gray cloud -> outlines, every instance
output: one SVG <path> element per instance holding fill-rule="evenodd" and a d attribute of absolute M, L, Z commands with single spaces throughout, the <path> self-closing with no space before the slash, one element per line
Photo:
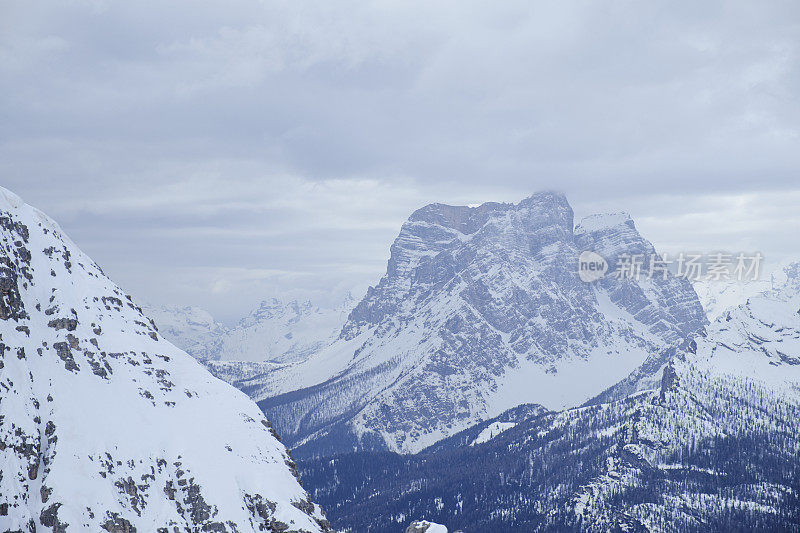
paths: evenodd
<path fill-rule="evenodd" d="M 539 189 L 565 190 L 578 213 L 627 209 L 645 234 L 663 249 L 698 248 L 760 249 L 776 258 L 799 256 L 797 202 L 800 198 L 798 35 L 800 8 L 795 2 L 506 2 L 501 5 L 476 2 L 114 2 L 73 0 L 66 2 L 5 2 L 0 17 L 0 168 L 1 183 L 52 215 L 116 280 L 143 299 L 203 305 L 227 320 L 242 314 L 260 298 L 278 293 L 323 298 L 375 281 L 383 269 L 391 241 L 408 213 L 427 202 L 474 203 L 491 200 L 515 201 Z"/>

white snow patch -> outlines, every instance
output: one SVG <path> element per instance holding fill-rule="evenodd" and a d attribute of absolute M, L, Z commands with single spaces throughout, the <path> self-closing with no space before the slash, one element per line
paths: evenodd
<path fill-rule="evenodd" d="M 476 438 L 472 442 L 469 446 L 473 446 L 487 442 L 503 432 L 516 426 L 516 422 L 494 422 L 482 430 Z"/>

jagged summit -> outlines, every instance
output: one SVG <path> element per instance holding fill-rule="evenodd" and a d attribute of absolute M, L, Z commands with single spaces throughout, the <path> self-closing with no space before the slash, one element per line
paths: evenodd
<path fill-rule="evenodd" d="M 245 395 L 209 375 L 197 361 L 162 338 L 139 306 L 66 237 L 56 223 L 5 189 L 0 189 L 0 426 L 0 531 L 135 531 L 260 531 L 267 530 L 320 532 L 329 529 L 323 516 L 299 484 L 292 460 L 261 412 Z"/>
<path fill-rule="evenodd" d="M 800 294 L 800 261 L 791 261 L 783 265 L 772 278 L 769 290 L 772 294 L 785 299 L 793 299 L 795 295 Z"/>
<path fill-rule="evenodd" d="M 430 204 L 413 212 L 408 220 L 409 223 L 418 222 L 425 222 L 456 230 L 466 235 L 476 232 L 480 227 L 497 214 L 526 207 L 533 207 L 538 213 L 553 212 L 562 212 L 568 215 L 569 220 L 572 220 L 573 214 L 564 194 L 553 192 L 540 192 L 532 195 L 516 204 L 492 202 L 488 202 L 475 206 L 454 206 L 438 203 Z"/>

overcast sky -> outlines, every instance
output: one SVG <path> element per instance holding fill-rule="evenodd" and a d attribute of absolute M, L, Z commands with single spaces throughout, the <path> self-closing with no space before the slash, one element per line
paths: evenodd
<path fill-rule="evenodd" d="M 144 302 L 203 306 L 224 321 L 236 320 L 263 298 L 278 295 L 333 300 L 349 288 L 375 284 L 385 268 L 389 246 L 409 213 L 430 201 L 457 204 L 518 200 L 542 188 L 566 192 L 577 214 L 624 210 L 630 212 L 642 233 L 661 250 L 758 250 L 774 261 L 800 255 L 800 2 L 780 2 L 604 2 L 530 1 L 262 2 L 249 0 L 142 2 L 0 0 L 0 183 L 52 216 L 117 282 Z"/>

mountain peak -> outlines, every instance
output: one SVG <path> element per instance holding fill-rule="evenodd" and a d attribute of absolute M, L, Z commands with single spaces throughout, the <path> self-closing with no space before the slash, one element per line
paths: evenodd
<path fill-rule="evenodd" d="M 492 202 L 486 202 L 476 206 L 455 206 L 438 203 L 429 204 L 415 211 L 408 219 L 408 223 L 423 222 L 436 225 L 453 230 L 465 235 L 471 235 L 481 228 L 491 218 L 505 213 L 527 209 L 532 210 L 537 216 L 537 220 L 546 220 L 551 217 L 572 220 L 572 210 L 564 194 L 556 192 L 545 191 L 535 193 L 516 204 Z"/>
<path fill-rule="evenodd" d="M 571 208 L 565 193 L 558 191 L 546 191 L 548 190 L 536 192 L 523 199 L 516 204 L 518 206 L 525 206 L 534 205 L 543 208 L 550 206 L 561 208 Z"/>
<path fill-rule="evenodd" d="M 690 283 L 673 278 L 654 280 L 648 287 L 610 277 L 592 284 L 579 280 L 576 264 L 581 251 L 592 248 L 605 257 L 652 250 L 652 245 L 639 234 L 628 217 L 605 217 L 607 231 L 575 233 L 572 210 L 563 194 L 543 191 L 514 204 L 488 203 L 473 207 L 432 204 L 414 212 L 393 243 L 385 275 L 353 309 L 337 340 L 305 361 L 275 369 L 259 392 L 269 395 L 259 404 L 282 425 L 278 430 L 289 442 L 352 433 L 357 442 L 339 442 L 344 449 L 363 443 L 372 446 L 382 442 L 391 449 L 413 451 L 466 426 L 523 403 L 537 403 L 554 410 L 582 403 L 625 377 L 651 357 L 656 357 L 631 386 L 638 387 L 644 378 L 653 381 L 662 362 L 656 356 L 666 347 L 703 327 L 706 317 Z M 405 406 L 416 405 L 423 396 L 425 409 L 418 412 Z M 329 420 L 348 424 L 348 428 L 328 427 Z"/>

